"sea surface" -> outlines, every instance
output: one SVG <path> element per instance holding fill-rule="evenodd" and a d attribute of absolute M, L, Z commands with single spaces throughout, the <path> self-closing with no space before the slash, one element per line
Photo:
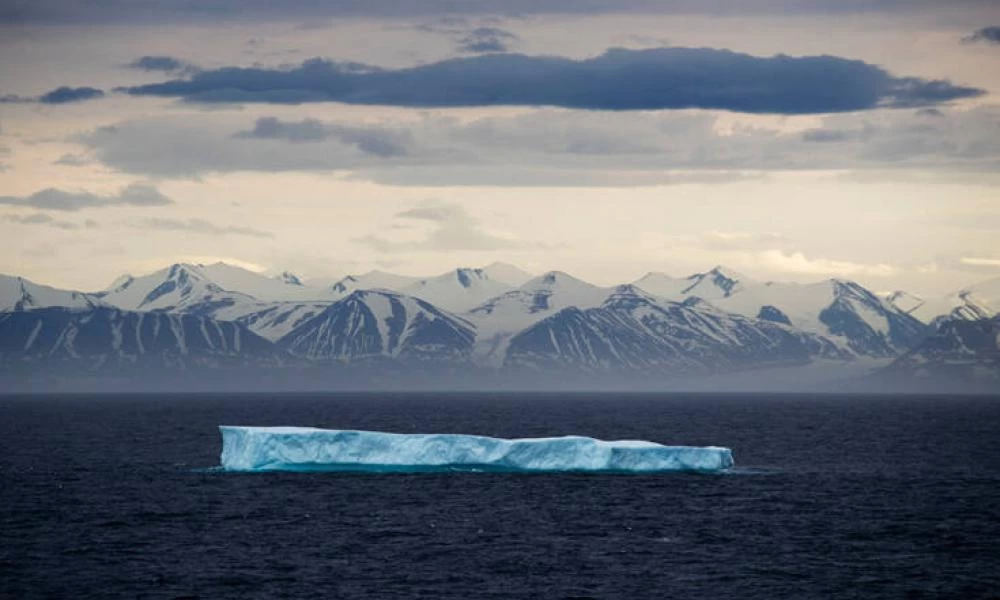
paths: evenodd
<path fill-rule="evenodd" d="M 1000 598 L 1000 398 L 854 396 L 422 394 L 262 395 L 194 395 L 46 396 L 0 397 L 0 598 L 653 598 L 710 599 L 843 598 Z M 220 450 L 219 424 L 304 426 L 522 437 L 580 434 L 606 439 L 644 439 L 669 444 L 731 446 L 739 468 L 726 475 L 684 474 L 632 475 L 455 473 L 451 474 L 214 473 Z"/>

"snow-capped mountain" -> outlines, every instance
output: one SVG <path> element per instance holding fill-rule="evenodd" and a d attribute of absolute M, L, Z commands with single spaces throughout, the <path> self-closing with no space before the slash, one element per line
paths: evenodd
<path fill-rule="evenodd" d="M 257 301 L 254 297 L 241 292 L 229 291 L 211 279 L 203 266 L 187 264 L 175 264 L 171 266 L 142 277 L 127 277 L 119 286 L 94 295 L 99 295 L 104 302 L 124 310 L 147 311 L 159 310 L 181 312 L 192 306 L 212 306 L 216 307 L 237 304 L 251 304 Z"/>
<path fill-rule="evenodd" d="M 490 280 L 506 284 L 511 288 L 518 287 L 524 284 L 535 276 L 509 263 L 495 262 L 480 269 Z"/>
<path fill-rule="evenodd" d="M 675 278 L 662 273 L 651 272 L 633 283 L 643 290 L 660 297 L 674 299 L 681 299 L 694 296 L 710 301 L 715 301 L 722 298 L 727 298 L 744 290 L 746 285 L 758 283 L 743 275 L 720 265 L 707 272 L 694 274 L 685 278 Z"/>
<path fill-rule="evenodd" d="M 0 357 L 5 365 L 16 368 L 38 364 L 45 368 L 62 367 L 87 371 L 112 370 L 125 367 L 183 369 L 198 367 L 281 366 L 285 355 L 275 345 L 257 336 L 240 324 L 218 321 L 198 316 L 169 314 L 162 312 L 135 312 L 106 307 L 99 307 L 84 311 L 76 311 L 63 308 L 48 308 L 25 311 L 0 313 Z"/>
<path fill-rule="evenodd" d="M 35 283 L 21 277 L 0 275 L 0 312 L 18 311 L 50 307 L 63 307 L 75 310 L 86 310 L 105 305 L 100 299 L 93 295 L 75 291 L 63 290 Z"/>
<path fill-rule="evenodd" d="M 943 321 L 935 332 L 916 347 L 900 357 L 884 371 L 883 376 L 933 383 L 981 387 L 985 384 L 995 391 L 1000 383 L 1000 317 L 977 320 L 953 319 Z"/>
<path fill-rule="evenodd" d="M 995 278 L 962 289 L 944 297 L 924 300 L 919 298 L 919 304 L 907 310 L 907 303 L 901 303 L 894 295 L 889 299 L 894 305 L 907 312 L 926 324 L 936 324 L 948 319 L 971 320 L 987 319 L 1000 313 L 1000 278 Z M 905 295 L 903 300 L 916 297 Z"/>
<path fill-rule="evenodd" d="M 333 359 L 344 362 L 356 362 L 368 359 L 387 358 L 408 361 L 465 361 L 470 356 L 475 335 L 474 326 L 466 320 L 438 309 L 423 300 L 387 291 L 358 290 L 341 300 L 330 305 L 314 317 L 306 320 L 282 338 L 278 344 L 294 355 L 312 359 Z"/>
<path fill-rule="evenodd" d="M 926 302 L 924 299 L 902 290 L 898 290 L 893 292 L 886 294 L 884 298 L 886 302 L 903 312 L 911 315 Z"/>
<path fill-rule="evenodd" d="M 254 333 L 275 342 L 305 320 L 314 316 L 335 300 L 334 294 L 328 290 L 303 286 L 294 275 L 286 273 L 276 278 L 271 278 L 237 267 L 221 263 L 210 265 L 177 264 L 142 277 L 128 277 L 121 280 L 118 286 L 98 294 L 104 302 L 126 310 L 155 311 L 204 316 L 223 321 L 246 324 Z"/>
<path fill-rule="evenodd" d="M 127 310 L 180 310 L 196 305 L 221 304 L 232 305 L 250 303 L 258 301 L 333 301 L 337 296 L 326 289 L 305 287 L 296 276 L 287 272 L 277 277 L 269 277 L 235 266 L 220 262 L 208 265 L 179 263 L 141 277 L 123 276 L 110 288 L 97 294 L 108 303 Z"/>
<path fill-rule="evenodd" d="M 791 325 L 800 330 L 829 338 L 858 355 L 890 357 L 908 349 L 920 340 L 926 330 L 919 321 L 855 282 L 832 279 L 813 284 L 756 282 L 722 266 L 682 280 L 651 273 L 635 284 L 648 292 L 674 300 L 697 297 L 708 300 L 724 311 Z"/>
<path fill-rule="evenodd" d="M 590 284 L 559 271 L 553 271 L 531 279 L 517 289 L 506 292 L 483 303 L 465 314 L 476 325 L 477 331 L 475 357 L 482 363 L 497 366 L 503 363 L 508 342 L 512 336 L 539 321 L 564 308 L 573 307 L 584 309 L 600 305 L 610 292 L 610 288 L 603 288 Z"/>
<path fill-rule="evenodd" d="M 380 289 L 392 291 L 398 291 L 419 281 L 420 277 L 407 276 L 374 270 L 361 275 L 348 275 L 333 284 L 330 288 L 335 295 L 339 297 L 346 296 L 357 290 Z"/>
<path fill-rule="evenodd" d="M 502 293 L 510 290 L 513 286 L 492 280 L 484 269 L 459 268 L 436 277 L 417 281 L 400 289 L 401 293 L 418 297 L 439 307 L 452 312 L 465 312 Z"/>
<path fill-rule="evenodd" d="M 588 371 L 629 371 L 675 375 L 712 372 L 755 365 L 805 363 L 813 356 L 844 357 L 834 344 L 821 337 L 801 333 L 788 326 L 726 313 L 701 300 L 692 298 L 680 303 L 658 299 L 630 284 L 615 289 L 599 307 L 586 309 L 566 308 L 520 332 L 511 339 L 506 355 L 505 366 L 543 370 L 572 368 Z"/>

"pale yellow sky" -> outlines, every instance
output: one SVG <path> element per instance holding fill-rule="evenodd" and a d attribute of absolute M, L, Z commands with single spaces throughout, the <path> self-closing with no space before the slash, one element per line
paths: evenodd
<path fill-rule="evenodd" d="M 529 108 L 415 109 L 334 104 L 200 106 L 171 100 L 112 94 L 105 99 L 62 105 L 0 103 L 0 197 L 23 198 L 46 188 L 108 196 L 133 183 L 149 183 L 174 202 L 166 206 L 103 206 L 68 212 L 0 204 L 0 272 L 22 275 L 41 283 L 79 289 L 101 289 L 122 272 L 142 273 L 181 260 L 225 260 L 322 279 L 378 268 L 416 275 L 502 260 L 535 272 L 558 268 L 599 284 L 626 283 L 652 270 L 684 275 L 722 263 L 759 279 L 808 281 L 835 276 L 856 279 L 876 291 L 904 288 L 922 294 L 942 294 L 1000 273 L 1000 104 L 1000 46 L 960 43 L 970 32 L 965 22 L 899 21 L 889 16 L 728 18 L 609 15 L 490 20 L 517 35 L 514 51 L 582 58 L 616 47 L 676 46 L 722 48 L 762 56 L 827 54 L 870 62 L 901 76 L 946 79 L 987 90 L 986 96 L 938 107 L 944 116 L 916 116 L 913 110 L 878 110 L 838 115 L 757 116 L 716 111 L 603 112 Z M 309 30 L 296 23 L 158 27 L 18 27 L 0 32 L 0 94 L 37 95 L 62 85 L 110 88 L 163 80 L 165 76 L 122 67 L 141 55 L 170 55 L 206 66 L 298 63 L 314 55 L 399 68 L 454 57 L 456 32 L 415 30 L 413 20 L 353 20 Z M 238 136 L 264 117 L 389 131 L 421 152 L 379 162 L 341 144 L 265 142 L 252 146 Z M 825 126 L 858 138 L 843 145 L 802 144 L 803 133 Z M 426 205 L 441 208 L 448 217 L 435 221 L 407 218 L 400 213 Z M 127 141 L 110 143 L 95 130 L 114 125 Z"/>

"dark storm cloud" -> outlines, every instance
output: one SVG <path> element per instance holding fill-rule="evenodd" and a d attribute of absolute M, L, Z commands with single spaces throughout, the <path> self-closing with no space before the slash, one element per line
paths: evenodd
<path fill-rule="evenodd" d="M 257 120 L 252 130 L 237 133 L 236 137 L 247 139 L 283 140 L 296 143 L 309 142 L 319 142 L 331 139 L 337 140 L 347 145 L 355 147 L 364 153 L 384 158 L 407 155 L 407 146 L 410 140 L 408 134 L 375 127 L 352 127 L 323 123 L 315 119 L 306 119 L 296 122 L 282 121 L 274 117 L 264 117 Z"/>
<path fill-rule="evenodd" d="M 103 0 L 99 2 L 81 2 L 77 0 L 34 0 L 0 3 L 0 22 L 67 23 L 149 23 L 186 22 L 277 21 L 299 22 L 326 17 L 410 18 L 414 17 L 476 15 L 592 14 L 633 13 L 737 15 L 770 14 L 834 14 L 876 12 L 899 14 L 922 13 L 941 13 L 950 15 L 969 9 L 995 10 L 995 0 L 951 0 L 947 3 L 936 0 L 743 0 L 739 2 L 723 2 L 698 0 L 520 0 L 287 0 L 280 2 L 269 0 L 214 0 L 202 2 L 187 0 L 165 0 L 138 2 L 134 0 Z"/>
<path fill-rule="evenodd" d="M 189 62 L 169 56 L 153 56 L 147 55 L 139 58 L 126 65 L 130 68 L 150 72 L 161 72 L 169 74 L 192 74 L 200 70 L 197 66 Z"/>
<path fill-rule="evenodd" d="M 510 44 L 518 39 L 516 35 L 505 30 L 494 27 L 479 27 L 467 33 L 458 40 L 457 46 L 460 51 L 468 53 L 487 53 L 508 52 Z"/>
<path fill-rule="evenodd" d="M 45 210 L 72 211 L 95 207 L 116 206 L 161 206 L 174 203 L 171 199 L 165 196 L 152 186 L 144 184 L 130 184 L 117 193 L 109 195 L 100 195 L 87 192 L 69 192 L 53 188 L 48 188 L 27 196 L 0 196 L 0 204 L 18 206 L 22 206 Z"/>
<path fill-rule="evenodd" d="M 796 57 L 781 55 L 764 58 L 724 50 L 681 48 L 663 48 L 643 50 L 612 49 L 597 57 L 578 61 L 559 57 L 537 57 L 514 54 L 494 54 L 450 60 L 395 70 L 311 58 L 295 68 L 281 69 L 229 67 L 202 72 L 188 78 L 121 89 L 132 95 L 177 97 L 196 102 L 257 102 L 293 104 L 330 101 L 354 104 L 419 107 L 524 106 L 551 106 L 595 110 L 719 109 L 750 113 L 803 114 L 857 111 L 879 107 L 920 107 L 981 95 L 983 90 L 955 85 L 947 81 L 895 77 L 873 64 L 830 56 Z"/>
<path fill-rule="evenodd" d="M 45 104 L 60 104 L 84 101 L 100 98 L 104 96 L 104 92 L 102 90 L 90 87 L 73 87 L 63 86 L 44 94 L 38 98 L 38 102 Z"/>
<path fill-rule="evenodd" d="M 968 43 L 1000 44 L 1000 26 L 983 27 L 976 31 L 971 35 L 963 38 L 963 42 Z"/>

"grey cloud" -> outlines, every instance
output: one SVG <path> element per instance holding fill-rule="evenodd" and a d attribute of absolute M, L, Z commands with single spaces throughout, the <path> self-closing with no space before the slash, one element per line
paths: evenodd
<path fill-rule="evenodd" d="M 5 215 L 3 219 L 5 221 L 25 225 L 39 225 L 68 230 L 77 230 L 83 228 L 95 228 L 99 226 L 95 221 L 87 219 L 82 225 L 77 223 L 65 221 L 57 220 L 48 215 L 39 213 L 28 215 Z"/>
<path fill-rule="evenodd" d="M 92 87 L 75 87 L 62 86 L 44 94 L 38 98 L 38 102 L 45 104 L 62 104 L 89 100 L 101 98 L 105 95 L 103 91 Z"/>
<path fill-rule="evenodd" d="M 459 51 L 469 53 L 490 53 L 507 52 L 513 42 L 518 41 L 518 36 L 508 31 L 494 27 L 480 27 L 470 31 L 459 39 L 457 45 Z"/>
<path fill-rule="evenodd" d="M 461 205 L 446 203 L 428 203 L 401 212 L 395 215 L 395 219 L 426 221 L 434 224 L 433 228 L 424 238 L 414 241 L 395 241 L 379 236 L 369 235 L 358 238 L 352 241 L 371 247 L 374 251 L 385 253 L 419 251 L 496 250 L 538 247 L 518 240 L 496 236 L 482 229 L 479 221 L 471 216 Z"/>
<path fill-rule="evenodd" d="M 163 231 L 178 231 L 210 235 L 238 235 L 262 238 L 274 238 L 273 234 L 265 231 L 248 227 L 230 226 L 218 226 L 201 219 L 194 218 L 183 220 L 153 217 L 140 220 L 137 226 L 144 229 Z"/>
<path fill-rule="evenodd" d="M 296 122 L 280 120 L 274 117 L 264 117 L 257 120 L 253 129 L 237 133 L 236 137 L 247 139 L 283 140 L 295 143 L 304 142 L 318 142 L 333 139 L 354 147 L 366 154 L 384 158 L 403 156 L 407 154 L 407 146 L 411 141 L 408 133 L 392 131 L 382 128 L 348 126 L 327 124 L 315 119 L 306 119 Z"/>
<path fill-rule="evenodd" d="M 280 3 L 269 0 L 214 0 L 210 2 L 192 2 L 188 0 L 159 0 L 155 2 L 137 2 L 133 0 L 103 0 L 99 2 L 82 2 L 71 0 L 33 0 L 29 2 L 11 2 L 0 4 L 0 22 L 57 24 L 76 23 L 143 23 L 263 21 L 282 21 L 294 23 L 321 18 L 362 17 L 395 19 L 399 18 L 448 16 L 454 18 L 479 15 L 596 14 L 623 13 L 654 14 L 703 14 L 725 16 L 787 14 L 851 14 L 873 12 L 897 15 L 916 14 L 948 14 L 971 10 L 986 12 L 995 8 L 995 0 L 951 0 L 945 4 L 937 0 L 870 0 L 863 2 L 839 0 L 742 0 L 738 2 L 707 2 L 703 0 L 508 0 L 407 0 L 286 0 Z"/>
<path fill-rule="evenodd" d="M 684 184 L 721 184 L 763 177 L 771 170 L 909 169 L 937 173 L 989 173 L 1000 163 L 1000 110 L 987 108 L 950 112 L 946 118 L 931 119 L 908 111 L 879 111 L 856 115 L 827 116 L 812 133 L 774 131 L 758 124 L 720 133 L 714 115 L 683 113 L 595 113 L 582 111 L 542 110 L 516 116 L 483 118 L 467 121 L 429 115 L 408 125 L 366 125 L 365 135 L 406 136 L 406 154 L 385 157 L 361 150 L 334 137 L 305 143 L 279 138 L 250 140 L 233 136 L 235 131 L 247 132 L 245 121 L 233 115 L 228 123 L 206 115 L 129 121 L 77 137 L 93 157 L 114 169 L 146 176 L 191 177 L 218 172 L 339 171 L 351 178 L 395 185 L 432 186 L 465 185 L 512 186 L 638 186 Z M 308 130 L 328 131 L 351 126 L 319 121 Z"/>
<path fill-rule="evenodd" d="M 0 104 L 19 104 L 30 103 L 53 104 L 65 104 L 102 98 L 105 94 L 102 90 L 90 87 L 74 87 L 62 86 L 37 97 L 27 97 L 14 94 L 7 94 L 0 97 Z"/>
<path fill-rule="evenodd" d="M 155 55 L 147 55 L 136 59 L 126 66 L 130 68 L 150 72 L 160 72 L 170 74 L 184 75 L 191 74 L 201 71 L 197 65 L 171 56 Z"/>
<path fill-rule="evenodd" d="M 802 134 L 802 141 L 816 143 L 829 143 L 859 141 L 864 141 L 872 138 L 877 132 L 873 127 L 863 127 L 862 128 L 844 129 L 818 128 L 806 130 Z"/>
<path fill-rule="evenodd" d="M 74 154 L 65 154 L 55 161 L 54 164 L 66 166 L 84 166 L 93 162 L 86 157 Z"/>
<path fill-rule="evenodd" d="M 962 41 L 966 43 L 1000 44 L 1000 26 L 991 26 L 979 29 L 972 34 L 962 39 Z"/>
<path fill-rule="evenodd" d="M 30 207 L 43 210 L 74 211 L 89 208 L 111 206 L 161 206 L 174 203 L 171 199 L 165 196 L 154 187 L 146 184 L 130 184 L 117 193 L 109 195 L 100 195 L 87 192 L 69 192 L 53 188 L 45 189 L 27 196 L 0 196 L 0 204 Z"/>
<path fill-rule="evenodd" d="M 641 50 L 612 49 L 597 57 L 582 60 L 512 54 L 492 54 L 447 60 L 403 69 L 384 69 L 353 63 L 339 63 L 316 58 L 287 69 L 229 67 L 197 73 L 191 77 L 121 89 L 131 95 L 175 97 L 194 102 L 256 102 L 294 104 L 320 102 L 418 107 L 545 106 L 614 111 L 698 108 L 750 113 L 799 114 L 850 112 L 881 107 L 924 107 L 982 95 L 984 90 L 955 85 L 947 81 L 893 76 L 873 64 L 830 56 L 792 57 L 782 55 L 765 58 L 718 49 L 673 47 Z"/>

